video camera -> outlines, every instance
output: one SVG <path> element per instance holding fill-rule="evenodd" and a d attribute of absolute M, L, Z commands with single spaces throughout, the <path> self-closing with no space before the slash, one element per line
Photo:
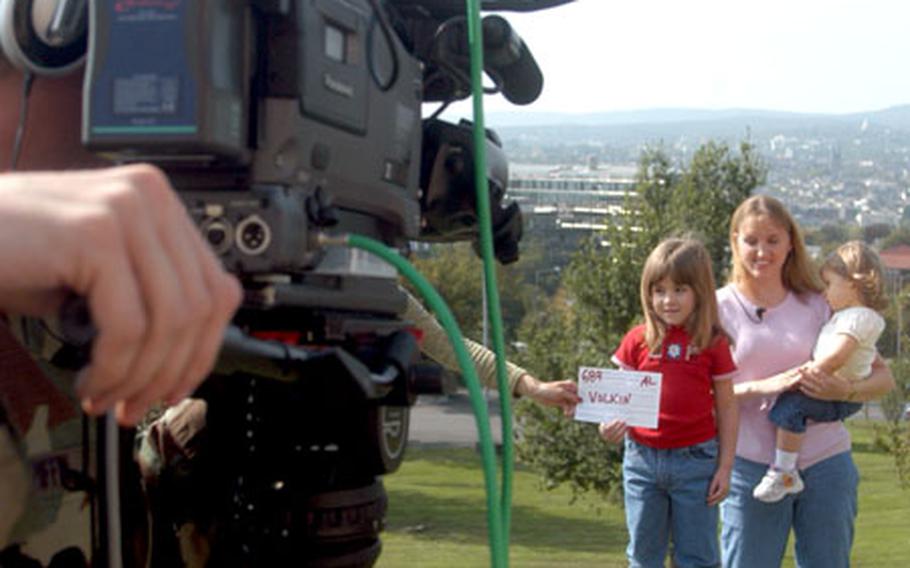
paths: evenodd
<path fill-rule="evenodd" d="M 422 117 L 422 103 L 439 102 L 442 107 L 470 95 L 467 27 L 461 0 L 114 0 L 90 2 L 88 51 L 83 116 L 83 143 L 90 149 L 117 162 L 154 162 L 167 173 L 207 241 L 244 285 L 245 299 L 214 376 L 195 394 L 208 408 L 194 458 L 164 470 L 149 491 L 152 529 L 147 556 L 123 548 L 124 558 L 146 556 L 153 565 L 180 565 L 174 531 L 185 525 L 208 538 L 209 565 L 268 566 L 292 562 L 309 566 L 370 566 L 378 558 L 386 498 L 379 476 L 399 467 L 407 441 L 409 407 L 420 393 L 433 392 L 437 384 L 417 366 L 418 346 L 401 315 L 407 301 L 392 268 L 358 250 L 320 245 L 320 233 L 359 233 L 402 249 L 411 241 L 476 240 L 473 125 Z M 496 91 L 515 104 L 530 104 L 541 92 L 542 77 L 526 45 L 503 17 L 488 14 L 482 23 L 485 69 Z M 509 168 L 498 137 L 487 131 L 486 150 L 495 255 L 502 263 L 517 260 L 522 228 L 518 205 L 503 202 Z M 488 0 L 482 9 L 534 11 L 569 0 Z M 142 511 L 123 520 L 141 524 Z"/>

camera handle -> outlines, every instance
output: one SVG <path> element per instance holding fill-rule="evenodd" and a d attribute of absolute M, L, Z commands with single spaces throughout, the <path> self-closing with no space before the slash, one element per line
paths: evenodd
<path fill-rule="evenodd" d="M 388 364 L 381 372 L 373 372 L 345 350 L 337 347 L 309 349 L 276 341 L 259 339 L 248 335 L 235 325 L 228 325 L 225 331 L 221 351 L 213 374 L 226 375 L 241 373 L 289 383 L 304 379 L 303 365 L 320 358 L 334 358 L 357 383 L 369 399 L 379 398 L 383 394 L 383 390 L 394 383 L 401 370 L 394 364 Z M 79 350 L 81 360 L 87 361 L 96 332 L 85 299 L 71 294 L 64 302 L 59 315 L 61 338 L 64 343 Z M 438 392 L 437 381 L 427 378 L 412 385 L 417 394 Z"/>

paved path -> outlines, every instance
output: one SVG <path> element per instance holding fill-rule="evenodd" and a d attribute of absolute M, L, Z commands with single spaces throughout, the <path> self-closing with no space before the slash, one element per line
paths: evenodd
<path fill-rule="evenodd" d="M 476 423 L 469 396 L 466 391 L 460 391 L 455 394 L 440 396 L 421 396 L 411 410 L 411 422 L 408 443 L 426 445 L 449 445 L 467 447 L 474 447 L 479 440 Z M 501 443 L 501 427 L 498 396 L 495 392 L 489 390 L 487 394 L 491 433 L 496 444 Z M 870 403 L 855 416 L 858 418 L 880 420 L 884 419 L 877 403 Z"/>
<path fill-rule="evenodd" d="M 455 394 L 443 396 L 422 396 L 411 410 L 410 420 L 409 442 L 413 444 L 430 445 L 451 445 L 469 447 L 475 446 L 479 439 L 476 422 L 468 393 L 459 392 Z M 491 392 L 488 396 L 488 412 L 490 416 L 490 427 L 494 443 L 501 443 L 501 426 L 498 396 Z"/>

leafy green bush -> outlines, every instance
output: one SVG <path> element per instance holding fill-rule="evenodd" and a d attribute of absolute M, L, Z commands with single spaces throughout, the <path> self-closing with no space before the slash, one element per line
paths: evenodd
<path fill-rule="evenodd" d="M 587 492 L 592 492 L 611 501 L 617 501 L 621 493 L 621 452 L 619 447 L 610 445 L 601 439 L 594 424 L 580 423 L 566 417 L 557 409 L 545 408 L 527 401 L 520 401 L 515 410 L 517 439 L 516 453 L 517 459 L 541 475 L 545 486 L 549 489 L 565 484 L 570 488 L 573 501 Z M 521 363 L 543 380 L 555 380 L 574 377 L 581 360 L 594 365 L 606 364 L 605 351 L 592 344 L 583 332 L 581 321 L 556 299 L 548 310 L 536 313 L 523 327 L 524 334 L 528 339 L 528 349 Z"/>
<path fill-rule="evenodd" d="M 880 404 L 887 423 L 875 427 L 874 444 L 893 455 L 898 474 L 903 487 L 910 488 L 910 423 L 904 419 L 905 409 L 910 398 L 910 356 L 903 354 L 889 363 L 897 385 L 896 388 L 882 399 Z"/>

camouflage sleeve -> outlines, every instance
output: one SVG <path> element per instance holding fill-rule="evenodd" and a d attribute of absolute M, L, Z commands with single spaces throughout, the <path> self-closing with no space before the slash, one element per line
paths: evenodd
<path fill-rule="evenodd" d="M 0 418 L 0 551 L 10 544 L 13 529 L 23 512 L 28 499 L 28 477 L 25 463 L 7 425 Z"/>
<path fill-rule="evenodd" d="M 5 534 L 0 537 L 13 543 L 31 542 L 33 536 L 66 526 L 67 540 L 80 543 L 87 541 L 90 530 L 89 514 L 80 507 L 85 497 L 81 487 L 69 486 L 73 473 L 83 470 L 83 425 L 78 403 L 73 392 L 74 373 L 51 363 L 52 357 L 45 357 L 52 349 L 54 339 L 45 327 L 35 320 L 10 316 L 7 325 L 0 326 L 0 405 L 5 407 L 7 424 L 0 427 L 3 432 L 4 471 L 0 484 L 5 492 L 8 484 L 19 488 L 13 504 L 0 503 L 0 514 Z M 24 468 L 25 482 L 20 487 L 9 480 L 17 468 Z M 12 512 L 21 500 L 25 503 L 24 510 L 16 516 Z"/>
<path fill-rule="evenodd" d="M 164 471 L 179 471 L 183 465 L 192 460 L 197 455 L 202 435 L 205 429 L 207 404 L 204 400 L 190 398 L 182 401 L 176 405 L 167 409 L 163 414 L 138 433 L 136 458 L 144 481 L 150 485 L 156 485 Z"/>

